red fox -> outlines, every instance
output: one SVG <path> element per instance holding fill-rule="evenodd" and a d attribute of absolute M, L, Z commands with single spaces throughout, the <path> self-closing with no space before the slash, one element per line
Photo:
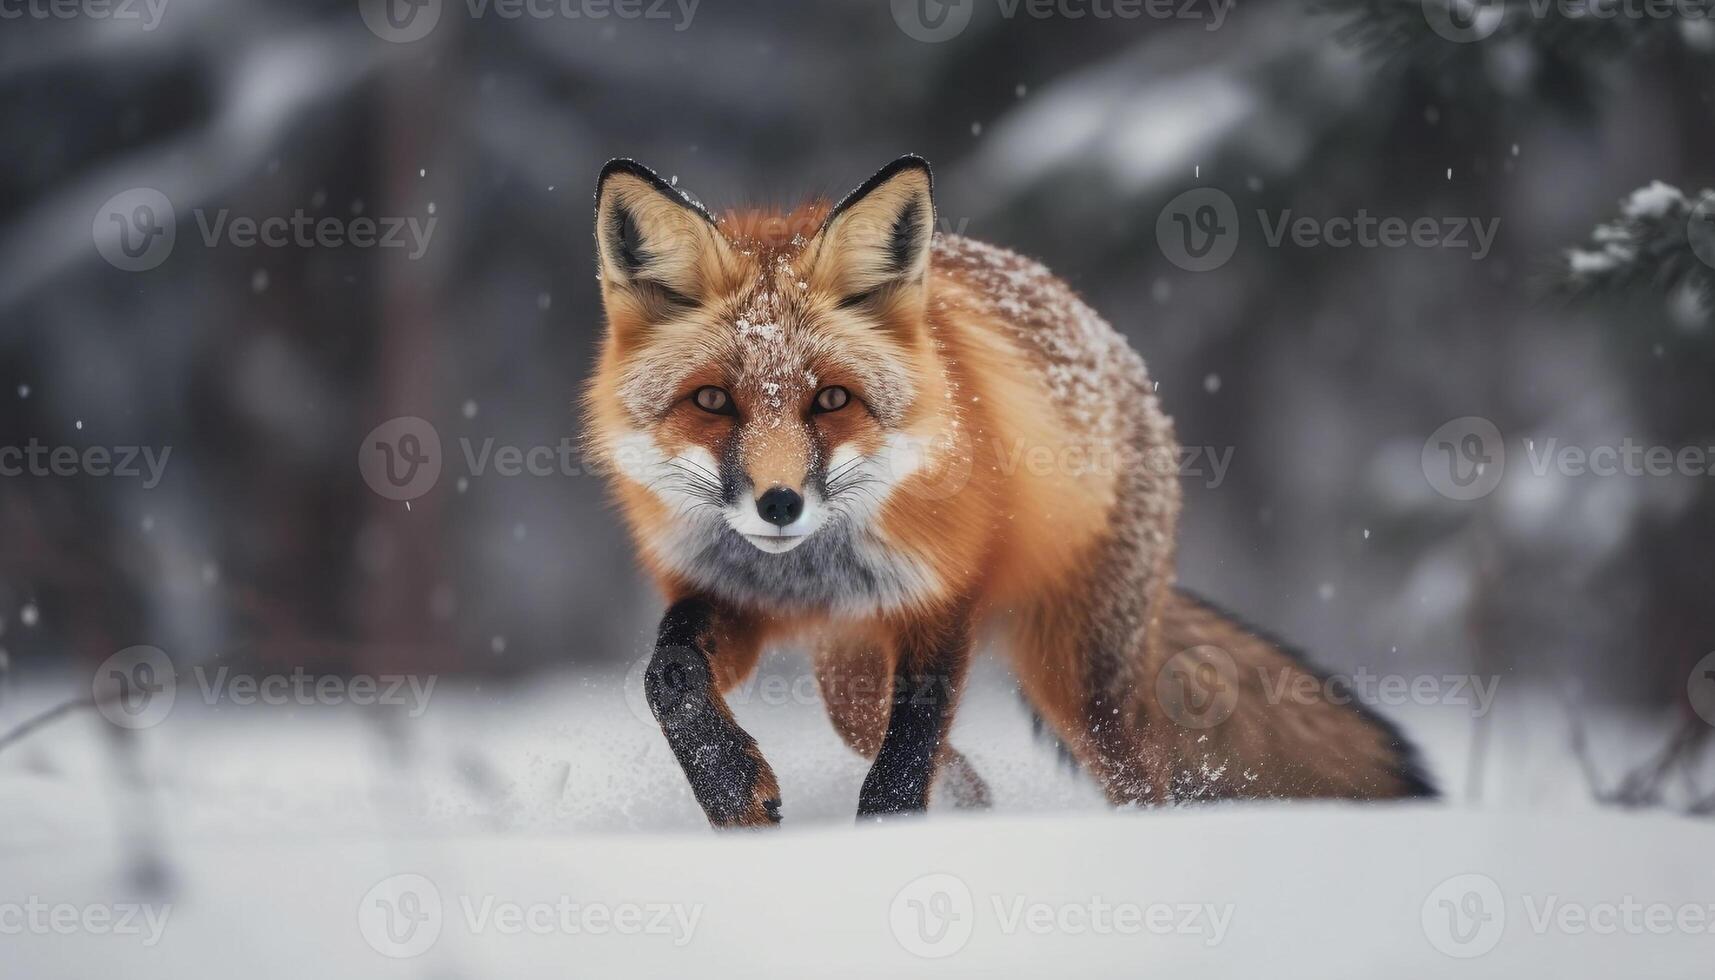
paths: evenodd
<path fill-rule="evenodd" d="M 588 439 L 646 567 L 669 601 L 644 678 L 646 697 L 706 816 L 715 827 L 771 825 L 781 819 L 777 777 L 723 700 L 772 642 L 808 641 L 832 724 L 847 743 L 873 761 L 858 797 L 860 818 L 924 810 L 937 784 L 966 806 L 987 802 L 987 786 L 946 738 L 975 645 L 998 637 L 1034 713 L 1116 805 L 1223 797 L 1330 797 L 1366 799 L 1433 795 L 1411 746 L 1383 720 L 1326 692 L 1328 684 L 1290 652 L 1174 586 L 1173 564 L 1180 500 L 1175 437 L 1140 358 L 1106 322 L 1041 265 L 1002 249 L 936 231 L 930 166 L 912 155 L 888 165 L 837 204 L 815 203 L 791 212 L 735 211 L 718 217 L 638 163 L 615 159 L 599 174 L 594 221 L 606 333 L 584 401 Z"/>

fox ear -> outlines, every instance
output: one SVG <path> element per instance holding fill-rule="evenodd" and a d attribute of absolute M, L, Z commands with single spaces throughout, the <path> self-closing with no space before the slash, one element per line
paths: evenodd
<path fill-rule="evenodd" d="M 729 249 L 706 210 L 643 165 L 630 160 L 616 159 L 605 165 L 598 179 L 595 216 L 598 264 L 602 275 L 604 298 L 612 305 L 617 290 L 638 306 L 645 316 L 662 313 L 662 306 L 693 304 L 704 298 L 714 278 L 726 267 Z"/>
<path fill-rule="evenodd" d="M 909 154 L 889 164 L 840 202 L 829 214 L 818 236 L 819 242 L 814 261 L 815 274 L 821 284 L 849 300 L 858 301 L 887 286 L 921 287 L 929 260 L 930 245 L 934 227 L 933 182 L 930 167 L 923 158 Z"/>

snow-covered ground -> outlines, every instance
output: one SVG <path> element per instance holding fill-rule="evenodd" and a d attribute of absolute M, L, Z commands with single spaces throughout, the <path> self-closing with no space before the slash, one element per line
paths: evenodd
<path fill-rule="evenodd" d="M 1404 706 L 1390 712 L 1425 746 L 1448 803 L 1358 807 L 1329 804 L 1203 806 L 1145 812 L 1109 813 L 1094 787 L 1035 739 L 1004 675 L 990 664 L 979 669 L 953 735 L 994 789 L 995 809 L 974 815 L 939 809 L 926 819 L 856 827 L 851 819 L 865 767 L 834 736 L 798 660 L 775 657 L 733 701 L 781 777 L 786 825 L 776 833 L 721 835 L 710 833 L 640 699 L 636 670 L 476 688 L 444 679 L 423 699 L 379 713 L 346 705 L 242 705 L 185 680 L 169 718 L 132 736 L 146 790 L 117 779 L 108 724 L 92 711 L 67 716 L 0 755 L 0 977 L 337 977 L 958 975 L 962 976 L 1707 977 L 1715 957 L 1715 824 L 1663 814 L 1606 811 L 1590 805 L 1556 703 L 1499 690 L 1478 799 L 1468 798 L 1471 705 Z M 1615 767 L 1648 751 L 1653 725 L 1608 716 L 1590 723 L 1593 741 Z M 31 685 L 0 704 L 0 730 L 73 693 L 71 683 Z M 167 872 L 164 887 L 144 888 L 136 879 L 148 854 Z"/>

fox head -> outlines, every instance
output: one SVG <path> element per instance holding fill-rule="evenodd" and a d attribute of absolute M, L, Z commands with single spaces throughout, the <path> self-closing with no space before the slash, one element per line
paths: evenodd
<path fill-rule="evenodd" d="M 907 156 L 887 166 L 836 206 L 813 205 L 787 216 L 731 214 L 718 220 L 648 169 L 630 161 L 613 161 L 603 170 L 597 188 L 596 241 L 606 325 L 601 362 L 587 397 L 595 446 L 630 493 L 647 497 L 651 526 L 636 528 L 659 557 L 677 567 L 724 568 L 723 575 L 755 575 L 762 556 L 775 556 L 774 574 L 788 564 L 827 565 L 860 556 L 893 489 L 912 476 L 913 433 L 944 418 L 946 403 L 926 322 L 933 213 L 931 170 L 921 158 Z"/>

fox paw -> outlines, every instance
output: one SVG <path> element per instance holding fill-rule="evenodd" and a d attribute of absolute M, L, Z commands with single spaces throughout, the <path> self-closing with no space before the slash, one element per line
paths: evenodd
<path fill-rule="evenodd" d="M 748 739 L 716 749 L 712 746 L 698 753 L 697 765 L 689 772 L 693 791 L 712 825 L 717 828 L 774 826 L 781 821 L 781 801 L 777 778 L 752 741 Z"/>

